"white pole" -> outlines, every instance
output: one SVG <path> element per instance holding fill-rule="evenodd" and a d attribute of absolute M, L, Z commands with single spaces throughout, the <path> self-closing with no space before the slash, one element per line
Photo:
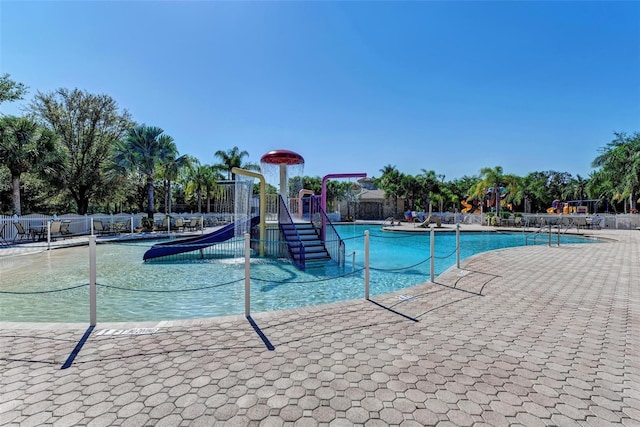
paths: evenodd
<path fill-rule="evenodd" d="M 287 169 L 287 165 L 285 164 L 280 164 L 279 167 L 279 174 L 280 194 L 284 201 L 288 201 L 288 192 L 287 173 L 286 175 Z"/>
<path fill-rule="evenodd" d="M 434 226 L 432 223 L 430 226 L 430 280 L 433 284 L 435 280 L 435 273 L 434 275 L 435 265 L 435 231 Z"/>
<path fill-rule="evenodd" d="M 130 225 L 130 231 L 133 236 L 134 230 L 134 222 L 135 218 L 132 214 L 131 216 Z"/>
<path fill-rule="evenodd" d="M 370 274 L 369 267 L 369 230 L 365 230 L 365 246 L 364 251 L 365 273 L 364 278 L 365 276 L 365 299 L 368 300 L 369 298 L 369 278 L 370 280 L 369 272 Z"/>
<path fill-rule="evenodd" d="M 456 224 L 456 259 L 457 267 L 459 270 L 460 266 L 460 256 L 461 252 L 460 241 L 460 224 Z"/>
<path fill-rule="evenodd" d="M 250 234 L 245 232 L 245 246 L 244 250 L 245 262 L 245 317 L 250 317 Z"/>
<path fill-rule="evenodd" d="M 90 235 L 93 236 L 94 234 L 94 227 L 93 218 L 91 218 L 90 221 Z"/>
<path fill-rule="evenodd" d="M 90 304 L 90 326 L 96 326 L 97 310 L 96 281 L 96 237 L 92 235 L 89 238 L 90 272 L 90 286 L 89 290 Z"/>
<path fill-rule="evenodd" d="M 51 221 L 47 221 L 47 250 L 50 250 L 51 236 Z"/>

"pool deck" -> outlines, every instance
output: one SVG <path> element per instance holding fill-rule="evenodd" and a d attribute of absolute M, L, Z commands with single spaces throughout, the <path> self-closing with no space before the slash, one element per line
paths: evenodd
<path fill-rule="evenodd" d="M 403 425 L 479 425 L 640 426 L 640 233 L 636 230 L 588 230 L 583 233 L 608 239 L 595 245 L 530 246 L 496 250 L 463 260 L 461 269 L 451 268 L 430 282 L 390 294 L 359 300 L 300 309 L 233 317 L 130 324 L 99 324 L 91 331 L 86 324 L 34 324 L 0 323 L 0 425 L 111 426 L 278 425 Z"/>

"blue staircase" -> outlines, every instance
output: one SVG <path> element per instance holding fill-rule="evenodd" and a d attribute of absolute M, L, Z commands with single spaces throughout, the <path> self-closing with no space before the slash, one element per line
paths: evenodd
<path fill-rule="evenodd" d="M 315 227 L 313 223 L 308 222 L 294 223 L 288 223 L 280 224 L 280 229 L 288 246 L 290 254 L 293 259 L 295 264 L 302 266 L 303 269 L 308 266 L 310 262 L 326 262 L 332 259 L 325 245 L 321 240 L 319 230 Z"/>
<path fill-rule="evenodd" d="M 312 222 L 294 222 L 282 197 L 279 197 L 279 203 L 278 222 L 280 231 L 284 241 L 287 245 L 289 254 L 294 265 L 303 270 L 312 265 L 323 264 L 333 259 L 321 236 L 321 228 Z"/>

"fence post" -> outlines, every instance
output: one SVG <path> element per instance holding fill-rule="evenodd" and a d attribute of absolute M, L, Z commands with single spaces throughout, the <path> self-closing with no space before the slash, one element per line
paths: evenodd
<path fill-rule="evenodd" d="M 89 244 L 90 266 L 89 270 L 90 272 L 89 292 L 90 302 L 90 326 L 95 326 L 97 317 L 96 277 L 96 237 L 92 235 L 93 236 L 89 236 Z"/>
<path fill-rule="evenodd" d="M 460 241 L 460 224 L 456 224 L 456 264 L 458 269 L 460 269 L 460 256 L 461 252 Z"/>
<path fill-rule="evenodd" d="M 245 317 L 250 317 L 250 234 L 245 232 L 244 239 L 245 243 L 244 247 L 245 267 Z"/>
<path fill-rule="evenodd" d="M 431 224 L 430 227 L 430 281 L 433 283 L 435 280 L 435 276 L 434 272 L 435 268 L 435 229 L 433 224 Z"/>
<path fill-rule="evenodd" d="M 355 262 L 356 255 L 356 251 L 353 251 L 351 255 L 352 255 L 352 272 L 356 271 L 355 270 L 355 266 L 356 260 Z"/>
<path fill-rule="evenodd" d="M 364 251 L 364 255 L 365 271 L 364 275 L 365 281 L 365 299 L 369 301 L 369 278 L 370 280 L 369 272 L 370 274 L 369 267 L 369 230 L 365 230 L 364 235 L 365 236 L 364 243 L 365 244 Z"/>
<path fill-rule="evenodd" d="M 51 236 L 51 220 L 47 221 L 47 250 L 50 250 Z"/>

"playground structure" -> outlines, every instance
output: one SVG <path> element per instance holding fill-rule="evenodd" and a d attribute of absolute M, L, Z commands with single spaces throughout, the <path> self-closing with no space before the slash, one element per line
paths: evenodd
<path fill-rule="evenodd" d="M 596 208 L 597 204 L 602 201 L 599 199 L 591 199 L 577 200 L 561 201 L 557 199 L 552 202 L 552 206 L 547 209 L 547 213 L 552 214 L 562 214 L 566 215 L 571 214 L 583 214 L 596 213 L 597 209 Z"/>
<path fill-rule="evenodd" d="M 472 199 L 472 203 L 469 203 L 468 198 L 468 197 L 460 201 L 463 208 L 460 212 L 464 214 L 471 213 L 481 213 L 482 208 L 480 204 L 478 203 L 473 204 L 474 201 Z"/>
<path fill-rule="evenodd" d="M 331 223 L 326 213 L 326 183 L 331 178 L 361 178 L 367 175 L 363 173 L 328 174 L 322 179 L 322 195 L 313 197 L 313 191 L 301 189 L 298 193 L 298 202 L 294 206 L 299 210 L 298 215 L 291 215 L 289 201 L 288 176 L 291 168 L 302 169 L 305 160 L 298 154 L 288 150 L 273 150 L 261 157 L 261 171 L 267 174 L 277 171 L 279 183 L 278 205 L 276 218 L 272 218 L 267 211 L 266 179 L 264 174 L 233 167 L 232 173 L 236 174 L 234 212 L 231 224 L 213 232 L 186 239 L 180 239 L 155 245 L 145 253 L 144 260 L 161 259 L 174 255 L 195 252 L 199 253 L 202 259 L 204 249 L 230 241 L 238 242 L 245 233 L 251 233 L 254 240 L 258 240 L 259 256 L 287 256 L 299 269 L 304 269 L 311 265 L 333 261 L 340 265 L 345 265 L 344 243 Z M 253 179 L 259 179 L 259 214 L 255 216 L 256 204 L 252 200 Z M 302 214 L 302 199 L 306 194 L 313 203 L 309 203 L 308 220 Z M 255 227 L 260 231 L 258 237 L 252 232 Z"/>

